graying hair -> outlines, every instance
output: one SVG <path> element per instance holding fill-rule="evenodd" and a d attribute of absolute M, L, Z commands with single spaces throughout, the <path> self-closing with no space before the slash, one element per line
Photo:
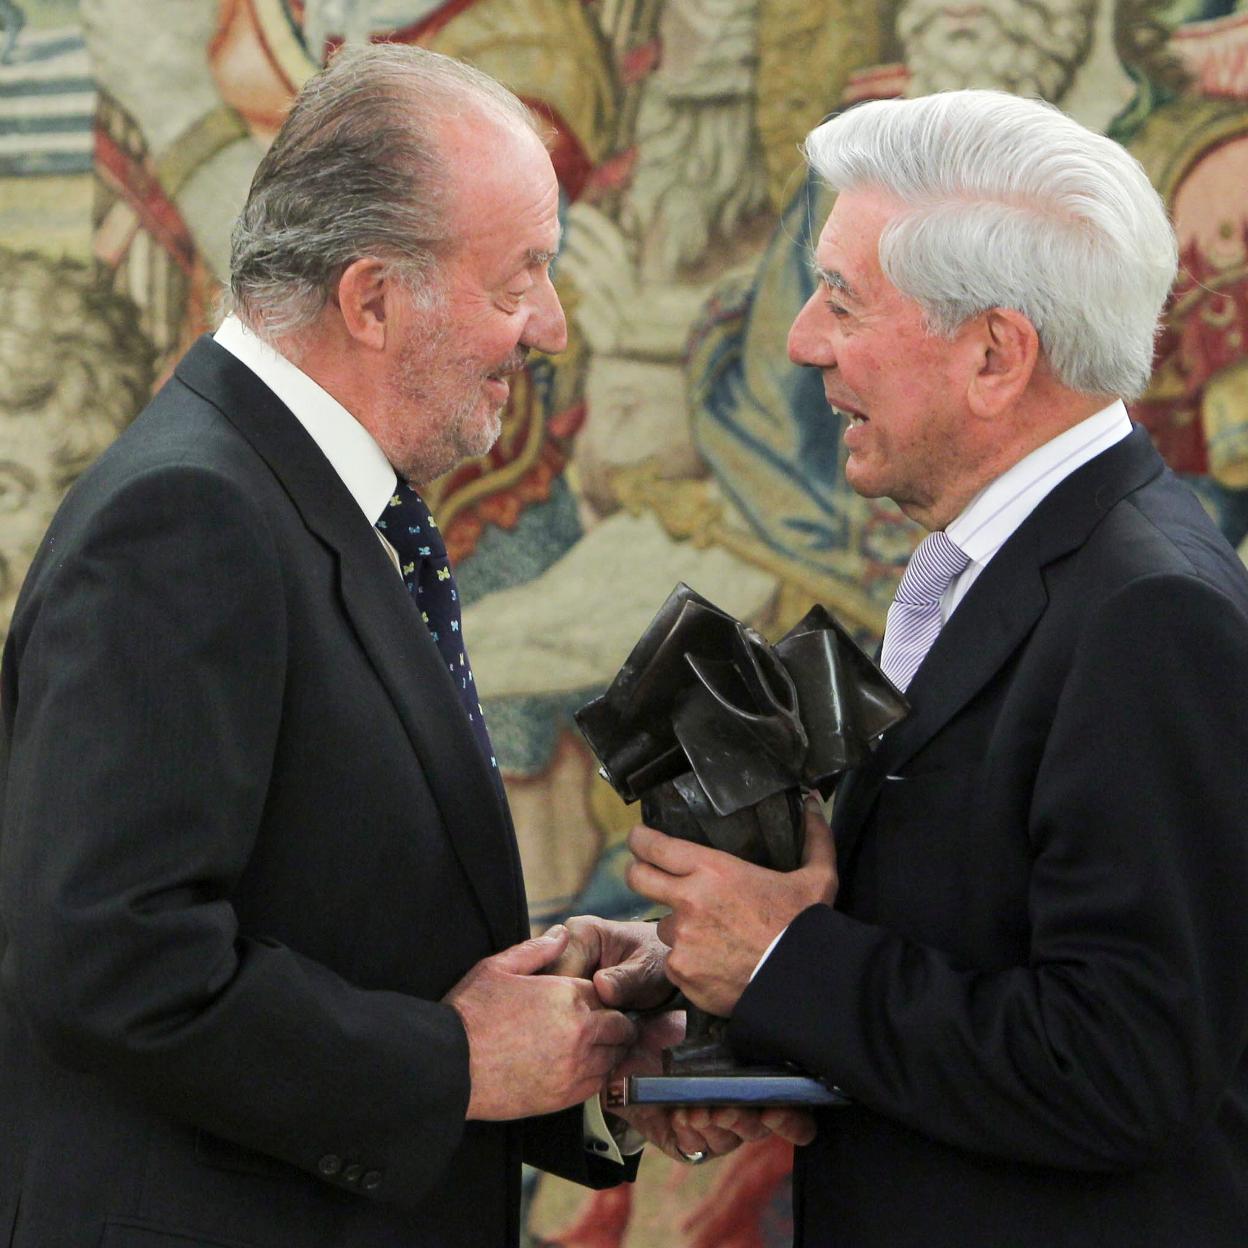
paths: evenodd
<path fill-rule="evenodd" d="M 445 214 L 451 161 L 435 140 L 438 118 L 471 112 L 538 132 L 537 122 L 525 105 L 497 81 L 463 62 L 423 49 L 391 43 L 345 48 L 304 85 L 282 127 L 258 167 L 231 239 L 231 306 L 252 329 L 270 341 L 299 332 L 319 315 L 337 279 L 348 265 L 365 255 L 382 258 L 426 307 L 436 302 L 436 264 L 453 244 Z"/>
<path fill-rule="evenodd" d="M 991 91 L 963 89 L 914 99 L 867 102 L 818 126 L 803 147 L 809 166 L 835 190 L 877 187 L 907 206 L 885 226 L 878 245 L 881 269 L 896 288 L 919 302 L 931 332 L 950 337 L 969 319 L 995 306 L 1017 310 L 1031 320 L 1051 369 L 1061 383 L 1078 392 L 1136 398 L 1149 382 L 1159 317 L 1177 270 L 1177 248 L 1163 204 L 1138 162 L 1117 143 L 1082 126 L 1048 104 Z"/>

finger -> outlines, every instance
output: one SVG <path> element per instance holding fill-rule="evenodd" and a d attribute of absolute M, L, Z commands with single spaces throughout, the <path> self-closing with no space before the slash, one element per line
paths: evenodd
<path fill-rule="evenodd" d="M 637 824 L 631 830 L 628 837 L 628 847 L 637 859 L 659 868 L 670 875 L 685 875 L 695 869 L 698 861 L 698 851 L 711 852 L 690 842 L 675 838 L 642 824 Z"/>
<path fill-rule="evenodd" d="M 824 816 L 818 800 L 812 794 L 805 799 L 804 808 L 804 847 L 802 861 L 803 866 L 835 867 L 836 861 L 835 844 L 831 830 Z"/>
<path fill-rule="evenodd" d="M 686 1015 L 684 1010 L 669 1010 L 660 1014 L 649 1016 L 639 1020 L 639 1031 L 638 1042 L 647 1049 L 657 1051 L 668 1048 L 680 1043 L 684 1039 L 686 1030 Z"/>
<path fill-rule="evenodd" d="M 815 1122 L 812 1116 L 800 1110 L 772 1108 L 764 1111 L 761 1116 L 763 1125 L 774 1134 L 796 1145 L 807 1145 L 814 1139 L 816 1132 Z"/>
<path fill-rule="evenodd" d="M 588 957 L 584 948 L 572 940 L 561 955 L 553 962 L 543 967 L 541 973 L 547 975 L 588 981 L 592 973 L 592 960 Z"/>
<path fill-rule="evenodd" d="M 593 982 L 603 1004 L 615 1007 L 643 1009 L 658 1005 L 671 996 L 672 987 L 660 963 L 647 961 L 630 961 L 611 968 L 604 968 L 594 973 Z"/>
<path fill-rule="evenodd" d="M 626 871 L 626 882 L 631 890 L 661 905 L 672 906 L 679 894 L 679 878 L 642 861 L 634 861 Z M 661 928 L 658 933 L 661 940 L 665 938 Z"/>
<path fill-rule="evenodd" d="M 713 1125 L 705 1128 L 700 1133 L 705 1141 L 707 1150 L 718 1157 L 735 1150 L 745 1139 L 737 1133 L 723 1130 Z"/>
<path fill-rule="evenodd" d="M 626 1048 L 635 1043 L 637 1035 L 636 1025 L 623 1014 L 613 1010 L 598 1009 L 588 1022 L 588 1033 L 590 1041 L 593 1045 Z"/>
<path fill-rule="evenodd" d="M 557 960 L 566 948 L 570 933 L 561 925 L 556 925 L 540 936 L 515 945 L 493 956 L 491 961 L 496 969 L 515 975 L 532 975 Z"/>
<path fill-rule="evenodd" d="M 593 926 L 573 918 L 566 923 L 570 936 L 566 948 L 557 960 L 547 966 L 544 973 L 583 979 L 591 977 L 600 960 L 601 950 L 599 933 Z"/>
<path fill-rule="evenodd" d="M 672 1125 L 672 1137 L 679 1150 L 684 1153 L 709 1152 L 713 1151 L 708 1142 L 701 1133 L 692 1129 L 688 1126 L 673 1120 Z"/>
<path fill-rule="evenodd" d="M 710 1127 L 732 1133 L 744 1141 L 755 1141 L 765 1138 L 769 1133 L 768 1129 L 763 1123 L 761 1113 L 737 1107 L 722 1107 L 712 1112 Z"/>

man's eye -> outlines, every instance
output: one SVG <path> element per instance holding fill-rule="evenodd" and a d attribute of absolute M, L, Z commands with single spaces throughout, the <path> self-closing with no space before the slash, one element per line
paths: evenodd
<path fill-rule="evenodd" d="M 846 308 L 832 300 L 826 300 L 825 304 L 829 311 L 837 318 L 841 318 L 850 315 Z"/>

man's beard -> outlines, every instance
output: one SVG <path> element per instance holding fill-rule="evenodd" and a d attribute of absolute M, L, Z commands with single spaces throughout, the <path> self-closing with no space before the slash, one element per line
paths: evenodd
<path fill-rule="evenodd" d="M 403 462 L 396 465 L 409 482 L 420 485 L 443 475 L 466 460 L 487 455 L 501 435 L 503 402 L 490 407 L 483 391 L 485 378 L 520 371 L 528 357 L 528 349 L 519 345 L 491 372 L 482 372 L 479 366 L 454 355 L 454 329 L 439 317 L 433 324 L 414 332 L 402 350 L 393 396 L 396 423 L 414 436 L 404 438 Z M 425 412 L 425 418 L 414 429 L 411 424 L 413 411 Z"/>
<path fill-rule="evenodd" d="M 911 78 L 908 94 L 915 96 L 948 89 L 991 88 L 1059 103 L 1089 54 L 1099 0 L 1045 0 L 1043 6 L 1018 0 L 1000 0 L 956 6 L 944 0 L 909 0 L 897 13 L 897 30 Z M 968 16 L 949 16 L 951 10 Z"/>

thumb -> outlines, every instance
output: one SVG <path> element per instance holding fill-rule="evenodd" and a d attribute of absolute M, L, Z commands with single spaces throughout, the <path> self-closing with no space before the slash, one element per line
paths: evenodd
<path fill-rule="evenodd" d="M 804 846 L 802 858 L 802 866 L 835 866 L 836 859 L 834 838 L 817 799 L 812 794 L 804 800 Z"/>
<path fill-rule="evenodd" d="M 541 935 L 505 949 L 492 959 L 497 970 L 516 975 L 532 975 L 559 958 L 568 944 L 570 933 L 564 925 L 556 925 Z"/>
<path fill-rule="evenodd" d="M 672 997 L 674 990 L 667 978 L 662 963 L 658 961 L 631 960 L 595 972 L 593 982 L 602 1003 L 610 1008 L 625 1009 L 649 1009 Z"/>

